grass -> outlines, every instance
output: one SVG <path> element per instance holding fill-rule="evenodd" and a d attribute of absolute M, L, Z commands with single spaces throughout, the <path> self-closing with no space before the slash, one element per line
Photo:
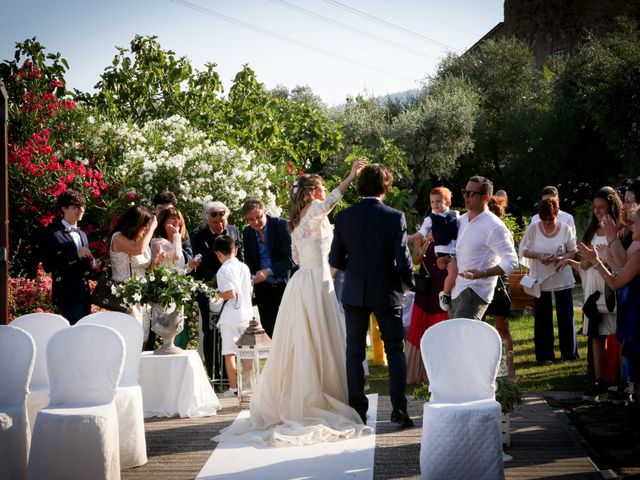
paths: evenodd
<path fill-rule="evenodd" d="M 586 368 L 586 352 L 587 340 L 586 336 L 578 335 L 578 342 L 580 359 L 573 361 L 558 361 L 550 365 L 541 364 L 535 360 L 533 334 L 534 336 L 534 320 L 533 315 L 519 314 L 509 320 L 514 346 L 514 360 L 520 388 L 525 391 L 582 391 L 586 388 L 584 376 L 580 375 Z M 373 365 L 373 353 L 370 348 L 367 353 L 369 361 L 371 392 L 383 395 L 388 395 L 388 374 L 387 367 Z M 555 357 L 559 358 L 557 327 L 554 327 L 555 345 Z M 418 386 L 408 385 L 407 390 L 407 395 L 411 395 Z M 581 316 L 580 311 L 576 309 L 574 316 L 579 326 Z M 489 317 L 488 322 L 494 326 L 493 318 Z M 554 326 L 557 324 L 554 314 Z"/>

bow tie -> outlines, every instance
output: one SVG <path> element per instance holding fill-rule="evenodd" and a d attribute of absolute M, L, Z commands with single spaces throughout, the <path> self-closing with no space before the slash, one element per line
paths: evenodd
<path fill-rule="evenodd" d="M 76 227 L 67 227 L 65 230 L 65 232 L 69 233 L 76 232 L 76 233 L 80 232 L 80 228 Z"/>

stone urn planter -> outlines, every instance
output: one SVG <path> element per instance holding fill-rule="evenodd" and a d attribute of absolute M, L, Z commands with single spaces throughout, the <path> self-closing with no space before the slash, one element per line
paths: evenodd
<path fill-rule="evenodd" d="M 150 303 L 150 317 L 151 329 L 162 338 L 162 344 L 158 349 L 154 350 L 154 355 L 170 355 L 182 352 L 184 350 L 174 345 L 174 338 L 184 329 L 184 314 L 182 308 L 178 308 L 174 305 L 167 307 L 157 303 Z"/>

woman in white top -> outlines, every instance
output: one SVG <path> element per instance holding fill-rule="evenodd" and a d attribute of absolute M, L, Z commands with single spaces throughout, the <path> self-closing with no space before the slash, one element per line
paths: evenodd
<path fill-rule="evenodd" d="M 568 263 L 579 272 L 584 293 L 584 321 L 583 332 L 589 336 L 593 360 L 593 371 L 595 378 L 595 383 L 583 394 L 583 399 L 590 400 L 607 391 L 607 386 L 604 379 L 606 351 L 608 344 L 607 337 L 616 333 L 616 317 L 615 292 L 605 290 L 605 281 L 590 262 L 584 260 L 580 262 L 572 261 Z M 608 241 L 605 228 L 606 223 L 613 222 L 615 230 L 619 231 L 622 225 L 622 202 L 619 196 L 612 187 L 604 186 L 594 196 L 592 212 L 581 242 L 587 246 L 599 246 L 603 248 L 612 244 L 618 237 L 614 234 L 613 241 Z M 592 316 L 587 312 L 593 312 Z"/>
<path fill-rule="evenodd" d="M 540 221 L 529 225 L 520 244 L 519 253 L 522 263 L 531 267 L 530 275 L 536 280 L 541 294 L 534 299 L 535 308 L 534 327 L 534 340 L 536 360 L 544 362 L 551 362 L 555 360 L 554 349 L 552 294 L 555 298 L 559 343 L 562 360 L 573 360 L 578 358 L 577 340 L 573 310 L 572 290 L 575 283 L 571 269 L 566 265 L 557 265 L 563 260 L 575 258 L 576 249 L 576 238 L 569 225 L 558 221 L 559 204 L 556 198 L 546 198 L 539 203 L 539 211 Z"/>
<path fill-rule="evenodd" d="M 132 206 L 120 216 L 114 228 L 114 232 L 111 238 L 110 255 L 112 274 L 112 281 L 121 282 L 135 275 L 139 278 L 145 277 L 145 273 L 151 262 L 151 255 L 150 244 L 151 238 L 157 224 L 157 218 L 142 206 Z M 130 313 L 143 325 L 145 344 L 149 334 L 149 315 L 141 305 L 134 305 Z"/>
<path fill-rule="evenodd" d="M 187 232 L 183 215 L 176 207 L 169 207 L 159 212 L 157 226 L 154 231 L 150 246 L 151 246 L 152 264 L 154 266 L 166 267 L 174 271 L 183 272 L 186 266 L 185 260 L 182 248 L 183 241 L 187 239 Z"/>

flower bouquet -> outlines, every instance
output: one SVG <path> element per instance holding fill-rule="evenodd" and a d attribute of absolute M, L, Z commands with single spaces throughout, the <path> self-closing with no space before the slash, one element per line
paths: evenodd
<path fill-rule="evenodd" d="M 182 350 L 173 344 L 174 337 L 184 329 L 184 310 L 195 306 L 197 297 L 202 294 L 208 297 L 214 295 L 214 290 L 202 282 L 190 276 L 163 268 L 149 270 L 144 278 L 135 275 L 114 287 L 116 295 L 120 296 L 130 305 L 145 304 L 150 306 L 151 329 L 163 338 L 163 345 L 153 353 L 156 354 L 173 354 L 178 353 Z"/>

